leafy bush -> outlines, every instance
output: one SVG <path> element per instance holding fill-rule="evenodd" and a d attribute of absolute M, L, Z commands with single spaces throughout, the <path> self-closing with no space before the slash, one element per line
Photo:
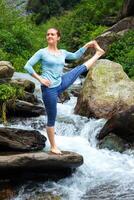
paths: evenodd
<path fill-rule="evenodd" d="M 42 48 L 48 44 L 44 40 L 44 32 L 46 32 L 48 28 L 52 27 L 56 27 L 60 29 L 62 34 L 60 45 L 59 43 L 60 48 L 64 48 L 72 51 L 76 50 L 87 42 L 93 39 L 104 31 L 108 28 L 102 25 L 101 24 L 101 20 L 107 16 L 116 15 L 120 8 L 123 0 L 113 2 L 112 0 L 108 1 L 100 0 L 95 1 L 93 0 L 81 0 L 74 9 L 74 10 L 64 12 L 64 15 L 59 17 L 53 17 L 46 23 L 39 26 L 35 25 L 31 20 L 31 16 L 21 16 L 18 11 L 12 10 L 6 6 L 6 0 L 2 0 L 0 4 L 0 11 L 1 9 L 0 18 L 0 26 L 1 30 L 0 35 L 0 56 L 1 60 L 9 60 L 13 65 L 17 71 L 25 72 L 23 68 L 26 62 L 38 49 Z M 61 4 L 62 5 L 69 9 L 78 3 L 76 0 L 70 1 L 69 2 L 64 0 L 60 0 Z M 39 66 L 38 64 L 35 68 L 39 73 L 40 71 Z M 36 5 L 40 1 L 30 1 Z M 42 2 L 47 2 L 43 0 Z"/>
<path fill-rule="evenodd" d="M 125 71 L 129 76 L 130 77 L 134 77 L 134 30 L 131 30 L 124 34 L 124 36 L 122 38 L 112 44 L 109 48 L 109 52 L 107 58 L 114 61 L 119 63 L 122 64 L 123 67 Z"/>
<path fill-rule="evenodd" d="M 30 20 L 29 18 L 24 16 L 20 16 L 18 12 L 14 10 L 12 10 L 6 6 L 6 1 L 2 0 L 0 4 L 0 11 L 1 9 L 0 18 L 0 29 L 1 27 L 0 36 L 0 59 L 3 60 L 9 60 L 13 65 L 17 71 L 24 71 L 23 67 L 28 59 L 29 58 L 30 58 L 32 54 L 42 46 L 43 41 L 43 37 L 37 37 L 37 35 L 40 36 L 39 28 L 34 25 Z"/>
<path fill-rule="evenodd" d="M 40 24 L 40 23 L 44 22 L 54 16 L 58 16 L 62 14 L 63 14 L 64 11 L 72 8 L 81 1 L 79 0 L 67 0 L 69 1 L 63 0 L 33 0 L 29 0 L 27 6 L 27 11 L 31 11 L 35 13 L 33 14 L 32 15 L 32 20 L 36 22 L 36 24 Z"/>
<path fill-rule="evenodd" d="M 23 88 L 19 86 L 15 86 L 8 84 L 1 84 L 0 87 L 0 110 L 2 114 L 2 116 L 1 114 L 4 123 L 6 123 L 7 122 L 6 117 L 6 106 L 9 100 L 11 100 L 15 101 L 16 97 L 17 98 L 23 97 L 24 93 L 24 89 Z"/>
<path fill-rule="evenodd" d="M 60 29 L 62 34 L 61 44 L 60 46 L 64 48 L 66 48 L 72 51 L 76 50 L 86 42 L 91 41 L 89 40 L 93 39 L 100 34 L 105 30 L 106 30 L 106 27 L 102 25 L 101 24 L 102 19 L 107 17 L 106 16 L 118 15 L 117 14 L 118 12 L 121 7 L 123 0 L 120 0 L 113 3 L 113 1 L 111 0 L 110 1 L 98 0 L 97 1 L 91 0 L 81 0 L 81 2 L 77 5 L 73 11 L 67 11 L 63 16 L 55 18 L 55 17 L 52 18 L 43 25 L 45 31 L 50 27 L 56 27 Z"/>

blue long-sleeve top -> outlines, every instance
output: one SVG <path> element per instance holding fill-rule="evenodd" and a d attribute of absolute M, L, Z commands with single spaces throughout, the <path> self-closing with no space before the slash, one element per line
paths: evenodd
<path fill-rule="evenodd" d="M 31 75 L 35 73 L 35 71 L 33 68 L 34 65 L 39 61 L 41 61 L 41 72 L 42 70 L 41 76 L 42 78 L 47 79 L 51 81 L 51 86 L 49 86 L 50 88 L 57 87 L 61 82 L 61 77 L 63 73 L 63 68 L 65 64 L 65 59 L 70 60 L 74 60 L 79 58 L 83 55 L 87 48 L 83 47 L 81 48 L 75 52 L 74 53 L 61 49 L 59 55 L 54 55 L 49 52 L 47 48 L 44 48 L 39 50 L 29 59 L 24 67 Z"/>

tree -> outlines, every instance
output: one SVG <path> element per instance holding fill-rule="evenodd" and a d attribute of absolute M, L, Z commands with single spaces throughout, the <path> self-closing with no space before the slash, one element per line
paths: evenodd
<path fill-rule="evenodd" d="M 130 16 L 133 16 L 134 14 L 134 0 L 124 0 L 124 2 L 121 12 L 121 16 L 120 14 L 121 18 L 122 18 Z"/>

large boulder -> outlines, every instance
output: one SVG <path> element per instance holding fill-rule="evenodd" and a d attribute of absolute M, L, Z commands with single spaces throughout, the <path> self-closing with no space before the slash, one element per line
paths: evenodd
<path fill-rule="evenodd" d="M 46 137 L 40 134 L 40 132 L 35 130 L 27 130 L 11 128 L 0 127 L 0 151 L 26 151 L 41 150 L 45 147 Z"/>
<path fill-rule="evenodd" d="M 10 62 L 6 61 L 0 61 L 0 83 L 4 83 L 8 81 L 12 78 L 14 71 L 14 69 Z"/>
<path fill-rule="evenodd" d="M 94 66 L 89 71 L 87 76 L 80 94 L 78 98 L 77 103 L 75 107 L 75 113 L 78 114 L 89 117 L 102 118 L 107 118 L 107 119 L 111 118 L 114 114 L 127 109 L 128 108 L 132 105 L 134 105 L 134 82 L 130 80 L 126 74 L 123 70 L 122 66 L 120 64 L 110 61 L 111 60 L 101 59 L 103 60 L 98 60 Z"/>
<path fill-rule="evenodd" d="M 126 141 L 126 143 L 134 143 L 134 106 L 131 106 L 130 108 L 123 112 L 117 113 L 110 119 L 109 119 L 101 130 L 97 137 L 100 141 L 101 140 L 111 133 L 111 132 L 118 136 L 119 137 Z"/>
<path fill-rule="evenodd" d="M 78 167 L 83 164 L 83 157 L 80 155 L 76 153 L 72 152 L 67 152 L 63 151 L 62 153 L 64 153 L 62 155 L 58 155 L 48 152 L 25 153 L 16 154 L 10 155 L 12 154 L 6 155 L 1 155 L 0 158 L 0 176 L 3 177 L 13 177 L 13 179 L 17 178 L 22 179 L 20 178 L 25 178 L 29 179 L 34 178 L 43 178 L 43 179 L 47 178 L 47 180 L 51 178 L 57 178 L 64 177 L 72 173 L 75 168 Z M 15 175 L 19 174 L 19 177 Z"/>

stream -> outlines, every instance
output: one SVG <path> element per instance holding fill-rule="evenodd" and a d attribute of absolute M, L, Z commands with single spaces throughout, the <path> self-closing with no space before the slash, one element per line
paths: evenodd
<path fill-rule="evenodd" d="M 70 100 L 62 104 L 58 102 L 58 112 L 56 124 L 56 142 L 58 146 L 61 150 L 73 151 L 78 153 L 82 155 L 84 159 L 84 164 L 81 166 L 69 177 L 61 179 L 58 181 L 34 182 L 30 181 L 27 183 L 21 185 L 18 189 L 17 195 L 11 199 L 14 200 L 35 200 L 34 196 L 38 193 L 44 193 L 51 192 L 54 196 L 56 195 L 60 196 L 62 200 L 134 200 L 134 155 L 132 151 L 127 151 L 122 154 L 118 152 L 110 151 L 106 149 L 98 149 L 97 144 L 96 136 L 104 125 L 107 120 L 101 119 L 98 120 L 94 119 L 89 119 L 85 117 L 80 116 L 73 113 L 74 108 L 77 101 L 76 97 L 71 96 Z M 41 116 L 34 118 L 29 118 L 18 120 L 17 123 L 11 121 L 9 125 L 11 127 L 17 127 L 27 129 L 32 129 L 34 128 L 38 130 L 47 137 L 45 130 L 42 129 L 46 123 L 46 116 Z M 16 73 L 13 78 L 21 78 L 26 78 L 32 80 L 32 79 L 28 74 L 24 74 Z M 36 88 L 35 92 L 39 99 L 40 97 L 40 89 L 39 84 L 34 78 L 34 82 L 36 83 Z M 45 151 L 49 151 L 49 144 L 47 140 Z M 75 83 L 76 85 L 82 83 L 79 78 Z"/>

